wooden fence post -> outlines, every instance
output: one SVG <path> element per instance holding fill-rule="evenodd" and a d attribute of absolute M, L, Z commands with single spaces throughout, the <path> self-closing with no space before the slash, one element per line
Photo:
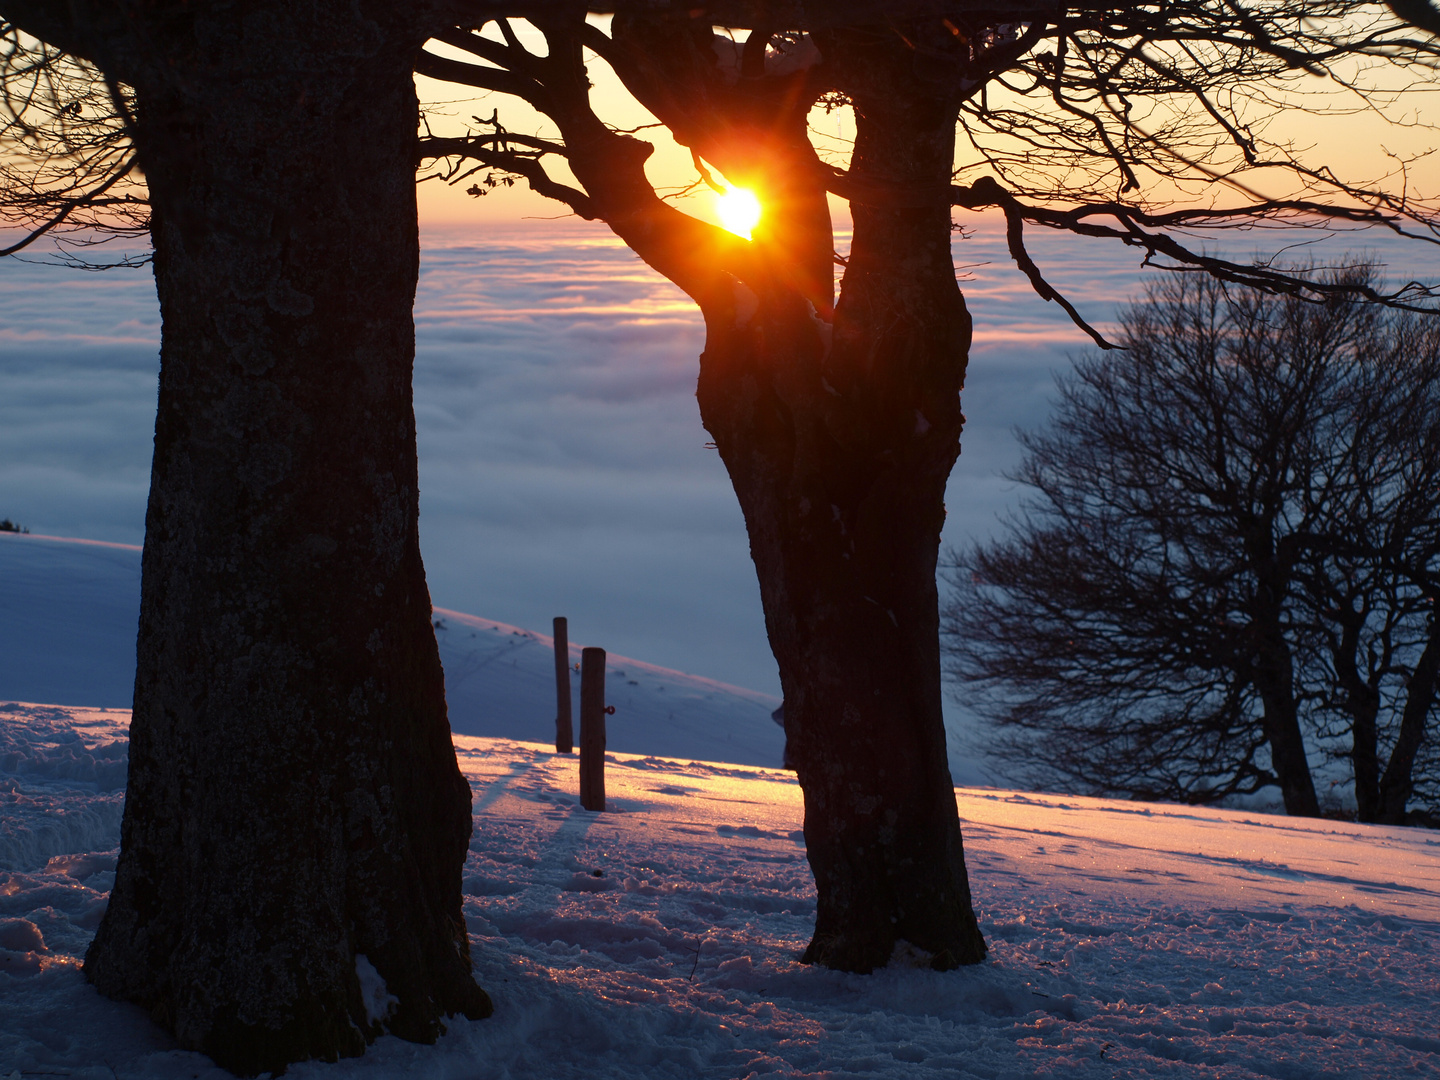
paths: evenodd
<path fill-rule="evenodd" d="M 605 811 L 604 755 L 606 746 L 604 688 L 606 657 L 604 648 L 587 647 L 582 650 L 580 729 L 580 801 L 583 808 L 593 811 Z"/>
<path fill-rule="evenodd" d="M 568 647 L 567 618 L 555 617 L 553 621 L 555 666 L 557 701 L 556 736 L 555 744 L 557 753 L 569 754 L 573 751 L 572 701 Z"/>

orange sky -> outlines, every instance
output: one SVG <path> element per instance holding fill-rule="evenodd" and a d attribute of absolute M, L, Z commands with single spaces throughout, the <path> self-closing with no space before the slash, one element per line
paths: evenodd
<path fill-rule="evenodd" d="M 1402 180 L 1395 155 L 1412 157 L 1432 151 L 1440 137 L 1428 126 L 1431 94 L 1428 88 L 1412 88 L 1394 97 L 1385 112 L 1403 124 L 1388 124 L 1375 112 L 1359 108 L 1346 115 L 1318 117 L 1298 106 L 1275 114 L 1263 132 L 1270 141 L 1290 144 L 1309 166 L 1335 169 L 1343 178 L 1366 184 L 1389 174 L 1385 188 L 1428 199 L 1440 195 L 1440 154 L 1409 165 Z M 452 223 L 503 222 L 571 217 L 567 207 L 532 193 L 522 179 L 512 188 L 497 188 L 481 199 L 464 194 L 475 178 L 450 186 L 434 179 L 419 185 L 421 224 L 433 228 Z M 475 114 L 486 116 L 498 108 L 501 120 L 510 130 L 532 134 L 555 134 L 546 119 L 515 98 L 479 92 L 474 100 L 465 100 L 465 88 L 417 77 L 417 88 L 434 130 L 443 134 L 463 134 Z M 631 98 L 605 64 L 597 60 L 591 65 L 592 97 L 602 118 L 619 127 L 632 128 L 655 122 L 653 116 Z M 661 192 L 683 189 L 699 180 L 688 151 L 676 145 L 662 126 L 636 133 L 657 147 L 646 169 Z M 827 114 L 817 109 L 812 115 L 814 137 L 821 154 L 842 165 L 853 127 L 848 109 Z M 1246 184 L 1265 196 L 1279 198 L 1294 195 L 1293 177 L 1279 171 L 1246 174 Z M 701 186 L 676 204 L 689 213 L 716 222 L 713 195 Z M 1245 196 L 1216 184 L 1191 188 L 1189 203 L 1248 201 Z M 1316 77 L 1300 85 L 1313 103 L 1360 103 L 1334 95 L 1334 84 Z M 538 31 L 516 23 L 521 41 L 540 52 L 545 48 Z M 832 196 L 832 211 L 839 226 L 848 226 L 848 208 Z M 460 59 L 474 59 L 432 41 L 431 50 Z M 569 178 L 561 162 L 550 167 L 557 179 Z M 968 149 L 962 138 L 959 165 L 964 165 Z M 1156 110 L 1155 123 L 1162 123 L 1163 110 Z"/>

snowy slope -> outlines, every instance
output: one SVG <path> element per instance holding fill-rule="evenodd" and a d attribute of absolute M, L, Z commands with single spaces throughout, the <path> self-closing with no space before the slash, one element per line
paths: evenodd
<path fill-rule="evenodd" d="M 594 815 L 575 806 L 575 761 L 532 743 L 460 736 L 456 748 L 475 795 L 475 833 L 465 871 L 465 909 L 479 981 L 496 999 L 493 1019 L 456 1023 L 433 1048 L 382 1038 L 360 1060 L 292 1067 L 296 1080 L 374 1077 L 569 1080 L 795 1077 L 901 1080 L 1211 1078 L 1215 1080 L 1428 1077 L 1440 1075 L 1440 1028 L 1433 1002 L 1440 983 L 1440 839 L 1430 832 L 1111 801 L 958 789 L 969 864 L 990 958 L 979 966 L 939 975 L 898 954 L 888 969 L 862 978 L 806 967 L 796 961 L 813 925 L 814 891 L 804 857 L 799 786 L 783 771 L 609 754 L 609 812 Z M 224 1080 L 204 1057 L 177 1050 L 137 1009 L 98 998 L 78 968 L 113 877 L 125 719 L 124 712 L 0 705 L 0 801 L 5 841 L 0 872 L 0 1077 L 53 1075 L 134 1080 Z"/>
<path fill-rule="evenodd" d="M 617 710 L 605 723 L 609 750 L 778 767 L 783 755 L 784 735 L 770 715 L 780 703 L 778 698 L 619 656 L 607 655 L 606 701 Z M 435 610 L 436 634 L 445 670 L 447 701 L 452 729 L 456 734 L 504 737 L 554 743 L 556 707 L 553 637 L 439 608 Z M 570 644 L 573 728 L 578 733 L 581 644 Z"/>
<path fill-rule="evenodd" d="M 0 700 L 40 701 L 60 704 L 130 708 L 132 699 L 140 583 L 140 547 L 0 532 Z"/>
<path fill-rule="evenodd" d="M 0 700 L 87 706 L 130 707 L 139 598 L 140 549 L 133 546 L 0 533 Z M 617 656 L 607 657 L 607 699 L 617 710 L 607 721 L 608 747 L 613 750 L 684 756 L 746 764 L 779 766 L 783 755 L 784 733 L 770 718 L 779 698 Z M 498 736 L 553 742 L 556 704 L 552 639 L 523 629 L 443 609 L 435 609 L 436 634 L 444 667 L 451 726 L 456 734 Z M 578 730 L 579 674 L 572 671 L 572 705 Z M 572 666 L 579 662 L 581 643 L 571 646 Z M 572 638 L 583 629 L 571 626 Z"/>

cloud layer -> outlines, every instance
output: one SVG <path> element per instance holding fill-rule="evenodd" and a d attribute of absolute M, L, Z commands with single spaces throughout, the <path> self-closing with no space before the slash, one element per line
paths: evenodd
<path fill-rule="evenodd" d="M 420 443 L 422 547 L 436 604 L 541 631 L 555 614 L 569 617 L 572 640 L 770 693 L 778 693 L 740 510 L 693 400 L 704 327 L 693 304 L 599 228 L 570 221 L 430 230 L 425 234 L 417 309 L 416 409 Z M 91 274 L 0 259 L 0 513 L 40 532 L 138 544 L 142 541 L 156 391 L 159 320 L 151 277 L 143 269 Z M 1012 266 L 996 223 L 981 217 L 973 234 L 956 240 L 955 252 L 976 332 L 963 404 L 968 418 L 961 456 L 949 488 L 946 540 L 952 544 L 989 535 L 1021 494 L 1001 475 L 1019 460 L 1012 427 L 1037 425 L 1047 413 L 1055 372 L 1088 343 L 1056 305 L 1042 302 Z M 1048 276 L 1095 323 L 1105 325 L 1142 284 L 1138 256 L 1117 246 L 1037 234 L 1030 249 Z"/>

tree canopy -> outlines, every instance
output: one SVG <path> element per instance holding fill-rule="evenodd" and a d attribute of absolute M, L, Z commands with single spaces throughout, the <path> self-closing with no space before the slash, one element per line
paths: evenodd
<path fill-rule="evenodd" d="M 1431 148 L 1417 133 L 1434 130 L 1417 100 L 1436 80 L 1437 40 L 1382 6 L 1349 2 L 1233 4 L 1212 0 L 1102 8 L 1011 4 L 917 4 L 867 15 L 877 40 L 898 35 L 918 68 L 939 74 L 954 97 L 961 139 L 947 201 L 962 209 L 999 208 L 1009 223 L 1012 253 L 1042 296 L 1062 302 L 1023 248 L 1026 224 L 1121 241 L 1161 265 L 1191 266 L 1259 288 L 1317 295 L 1330 288 L 1323 275 L 1298 275 L 1263 256 L 1243 261 L 1214 254 L 1206 236 L 1241 225 L 1285 225 L 1329 229 L 1371 225 L 1434 243 L 1437 197 L 1410 176 Z M 755 187 L 771 206 L 772 230 L 791 220 L 796 189 L 828 190 L 855 203 L 917 204 L 943 196 L 888 177 L 860 177 L 832 153 L 815 152 L 803 126 L 811 107 L 852 108 L 844 87 L 850 64 L 822 46 L 827 33 L 845 17 L 792 5 L 762 10 L 739 5 L 694 10 L 676 5 L 616 6 L 609 33 L 571 13 L 577 64 L 590 53 L 614 69 L 628 90 L 694 153 L 702 177 L 709 162 L 734 183 Z M 512 173 L 586 217 L 600 216 L 595 193 L 568 183 L 579 146 L 506 127 L 483 125 L 423 142 L 425 157 L 448 159 L 451 180 L 483 167 Z M 556 101 L 546 81 L 557 61 L 529 55 L 498 17 L 442 34 L 417 69 L 438 78 L 521 99 L 547 115 Z M 1299 118 L 1364 118 L 1369 155 L 1350 142 L 1343 161 L 1325 160 Z M 1401 281 L 1383 295 L 1388 302 L 1428 308 L 1436 297 L 1429 283 Z M 538 3 L 495 10 L 524 16 L 553 36 L 566 16 Z M 786 117 L 788 152 L 756 131 L 759 116 Z M 1386 155 L 1378 130 L 1415 148 Z"/>
<path fill-rule="evenodd" d="M 950 568 L 955 591 L 945 620 L 953 675 L 992 725 L 987 744 L 1005 772 L 1024 783 L 1104 794 L 1208 802 L 1277 785 L 1291 813 L 1316 814 L 1323 808 L 1314 781 L 1328 756 L 1344 762 L 1360 820 L 1402 823 L 1416 782 L 1428 779 L 1420 748 L 1434 740 L 1440 625 L 1440 328 L 1433 319 L 1336 296 L 1316 304 L 1196 277 L 1164 280 L 1121 318 L 1123 354 L 1084 357 L 1062 382 L 1055 412 L 1044 428 L 1021 435 L 1027 455 L 1015 476 L 1033 495 L 1002 538 L 957 554 Z"/>

